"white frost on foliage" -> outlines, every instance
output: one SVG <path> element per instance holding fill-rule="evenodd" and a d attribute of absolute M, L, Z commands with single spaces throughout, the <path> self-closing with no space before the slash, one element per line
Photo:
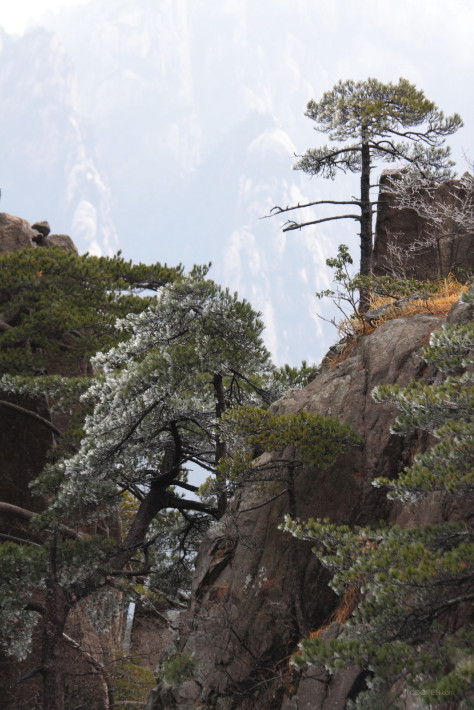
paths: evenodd
<path fill-rule="evenodd" d="M 94 507 L 114 500 L 117 490 L 133 485 L 146 486 L 160 468 L 161 460 L 172 439 L 172 426 L 178 426 L 183 448 L 189 461 L 214 466 L 215 400 L 211 377 L 216 374 L 230 376 L 237 371 L 248 377 L 269 369 L 269 355 L 259 336 L 263 326 L 250 305 L 197 273 L 163 288 L 155 303 L 141 314 L 131 314 L 116 324 L 131 336 L 107 352 L 96 354 L 92 365 L 103 371 L 84 394 L 82 400 L 95 404 L 93 411 L 85 420 L 83 440 L 77 454 L 57 465 L 65 478 L 55 506 L 69 510 L 77 505 Z"/>

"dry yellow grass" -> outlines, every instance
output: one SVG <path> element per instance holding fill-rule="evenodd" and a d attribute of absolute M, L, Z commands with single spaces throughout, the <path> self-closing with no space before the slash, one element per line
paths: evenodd
<path fill-rule="evenodd" d="M 449 276 L 436 282 L 437 289 L 426 298 L 408 301 L 404 303 L 397 302 L 395 298 L 382 297 L 375 294 L 370 300 L 369 311 L 393 304 L 393 309 L 388 308 L 386 312 L 376 320 L 369 323 L 361 317 L 356 317 L 345 319 L 338 326 L 340 333 L 346 335 L 350 334 L 354 336 L 370 333 L 385 321 L 402 317 L 410 317 L 416 314 L 428 314 L 440 317 L 445 317 L 454 303 L 458 300 L 462 292 L 467 291 L 468 285 L 459 282 L 453 275 Z"/>
<path fill-rule="evenodd" d="M 468 289 L 468 284 L 460 283 L 453 275 L 435 282 L 437 289 L 426 298 L 398 303 L 396 298 L 382 297 L 375 294 L 370 298 L 369 311 L 392 304 L 394 308 L 388 308 L 378 319 L 368 322 L 363 316 L 355 315 L 344 319 L 338 323 L 338 331 L 341 338 L 345 338 L 346 345 L 343 350 L 336 355 L 325 359 L 325 363 L 330 369 L 339 363 L 345 360 L 356 343 L 356 338 L 361 335 L 369 334 L 384 322 L 388 320 L 404 317 L 410 317 L 417 314 L 427 314 L 439 317 L 445 317 L 449 312 L 453 304 L 458 301 L 461 294 Z"/>
<path fill-rule="evenodd" d="M 334 623 L 344 624 L 349 619 L 357 604 L 359 597 L 359 591 L 357 588 L 351 587 L 344 593 L 338 605 L 325 624 L 318 629 L 310 633 L 310 638 L 317 638 L 328 628 Z"/>
<path fill-rule="evenodd" d="M 397 307 L 394 315 L 386 317 L 385 320 L 395 317 L 408 316 L 418 313 L 429 313 L 433 315 L 444 316 L 448 313 L 451 307 L 459 298 L 462 292 L 466 291 L 468 286 L 459 282 L 453 275 L 449 275 L 447 278 L 439 280 L 436 284 L 437 289 L 434 293 L 430 294 L 429 298 L 410 301 Z M 395 299 L 374 296 L 370 303 L 370 310 L 395 302 Z"/>

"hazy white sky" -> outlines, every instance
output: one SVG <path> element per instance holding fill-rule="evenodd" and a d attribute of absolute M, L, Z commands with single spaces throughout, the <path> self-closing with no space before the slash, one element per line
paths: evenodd
<path fill-rule="evenodd" d="M 277 223 L 259 221 L 273 204 L 323 199 L 330 187 L 333 199 L 344 199 L 346 186 L 311 183 L 291 171 L 291 155 L 319 142 L 304 112 L 307 100 L 318 97 L 340 79 L 363 79 L 373 76 L 386 83 L 403 76 L 418 87 L 447 114 L 459 112 L 466 126 L 449 140 L 458 173 L 463 173 L 474 159 L 474 96 L 472 92 L 474 0 L 189 0 L 0 0 L 0 24 L 9 34 L 21 34 L 39 20 L 63 47 L 71 76 L 47 64 L 52 81 L 44 81 L 40 60 L 27 53 L 24 62 L 36 60 L 32 68 L 17 65 L 19 84 L 15 83 L 14 65 L 2 87 L 4 129 L 16 142 L 24 162 L 7 146 L 13 161 L 0 160 L 3 210 L 30 220 L 48 219 L 56 232 L 71 234 L 81 252 L 108 253 L 117 246 L 130 258 L 150 263 L 158 259 L 172 263 L 214 263 L 213 277 L 235 289 L 265 314 L 269 346 L 278 362 L 316 361 L 323 354 L 326 340 L 314 323 L 314 291 L 329 287 L 323 261 L 341 241 L 357 248 L 355 231 L 342 224 L 292 236 L 298 248 L 287 250 Z M 34 81 L 46 91 L 75 91 L 61 118 L 74 108 L 74 117 L 88 130 L 77 132 L 77 144 L 65 142 L 56 132 L 59 122 L 29 125 L 27 112 L 20 122 L 27 95 L 34 94 Z M 227 157 L 221 148 L 230 137 L 239 147 L 256 138 L 260 124 L 245 121 L 254 111 L 262 114 L 262 126 L 278 126 L 284 144 L 274 143 L 275 163 L 268 150 L 259 160 L 246 151 Z M 37 190 L 41 159 L 61 168 Z M 146 29 L 134 23 L 134 12 L 144 6 L 144 18 L 157 11 L 157 22 Z M 178 222 L 174 214 L 183 212 L 180 198 L 184 193 L 196 208 Z M 202 195 L 221 195 L 220 205 L 230 205 L 228 214 Z M 65 191 L 64 174 L 75 186 L 74 201 Z M 186 63 L 191 55 L 199 59 L 200 75 Z M 45 139 L 44 150 L 35 140 L 23 140 L 31 128 L 31 135 Z M 185 34 L 187 17 L 200 22 Z M 53 95 L 44 105 L 59 106 L 59 94 Z M 63 157 L 51 155 L 50 146 L 67 151 Z M 231 170 L 240 170 L 238 187 Z M 97 154 L 102 158 L 97 168 L 92 157 Z M 75 6 L 84 6 L 84 12 L 74 13 Z M 94 78 L 96 61 L 101 69 Z"/>
<path fill-rule="evenodd" d="M 4 28 L 8 33 L 18 34 L 23 32 L 30 21 L 36 20 L 47 11 L 52 10 L 56 10 L 62 7 L 78 5 L 87 3 L 90 0 L 0 0 L 0 26 Z"/>

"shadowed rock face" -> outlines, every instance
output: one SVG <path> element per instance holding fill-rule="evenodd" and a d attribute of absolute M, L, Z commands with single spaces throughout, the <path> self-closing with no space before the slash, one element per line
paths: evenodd
<path fill-rule="evenodd" d="M 422 280 L 438 277 L 445 277 L 460 270 L 474 267 L 474 238 L 473 229 L 474 197 L 472 177 L 465 176 L 460 180 L 448 180 L 438 185 L 433 184 L 429 190 L 421 191 L 413 198 L 421 202 L 421 209 L 399 208 L 397 199 L 390 192 L 390 187 L 400 179 L 401 173 L 396 170 L 386 170 L 381 174 L 372 264 L 373 274 L 380 275 L 395 273 Z M 452 219 L 455 213 L 458 219 Z"/>
<path fill-rule="evenodd" d="M 326 517 L 335 523 L 362 524 L 403 517 L 400 505 L 387 501 L 383 492 L 370 485 L 376 476 L 394 477 L 407 464 L 414 451 L 421 449 L 426 442 L 415 435 L 404 438 L 389 433 L 396 412 L 392 405 L 375 403 L 370 395 L 374 387 L 383 383 L 405 385 L 415 377 L 430 383 L 436 372 L 422 360 L 422 352 L 432 331 L 440 327 L 444 319 L 419 315 L 411 318 L 387 321 L 372 333 L 361 338 L 344 361 L 319 373 L 304 389 L 291 391 L 272 407 L 275 414 L 292 413 L 304 410 L 338 418 L 347 423 L 363 438 L 365 445 L 346 454 L 329 470 L 305 468 L 295 470 L 293 511 L 287 492 L 265 505 L 276 494 L 253 487 L 241 491 L 232 502 L 224 518 L 210 530 L 199 554 L 190 609 L 181 620 L 181 651 L 198 659 L 194 679 L 176 688 L 160 688 L 149 701 L 148 710 L 177 708 L 187 710 L 202 702 L 205 707 L 223 710 L 255 710 L 262 708 L 342 710 L 351 690 L 359 682 L 356 669 L 345 670 L 333 680 L 312 677 L 310 673 L 295 680 L 288 671 L 287 659 L 301 637 L 326 624 L 337 600 L 328 586 L 328 575 L 311 552 L 310 545 L 278 530 L 285 514 L 291 512 L 304 520 L 310 517 Z M 285 694 L 285 687 L 299 683 L 297 694 L 290 700 Z M 437 504 L 434 509 L 425 511 L 425 521 L 439 517 L 440 509 Z M 337 634 L 337 624 L 324 633 Z"/>

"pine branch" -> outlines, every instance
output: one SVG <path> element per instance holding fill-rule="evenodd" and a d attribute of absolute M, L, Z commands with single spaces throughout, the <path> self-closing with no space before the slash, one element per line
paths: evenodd
<path fill-rule="evenodd" d="M 56 436 L 61 437 L 62 433 L 48 420 L 44 418 L 35 412 L 20 406 L 4 400 L 0 400 L 0 406 L 17 412 L 24 416 L 32 419 L 40 423 L 54 433 Z"/>
<path fill-rule="evenodd" d="M 22 508 L 18 506 L 0 501 L 0 513 L 30 521 L 39 514 L 38 513 Z M 57 527 L 59 532 L 67 537 L 70 537 L 78 539 L 87 539 L 87 535 L 83 533 L 74 530 L 65 525 L 62 524 Z"/>

